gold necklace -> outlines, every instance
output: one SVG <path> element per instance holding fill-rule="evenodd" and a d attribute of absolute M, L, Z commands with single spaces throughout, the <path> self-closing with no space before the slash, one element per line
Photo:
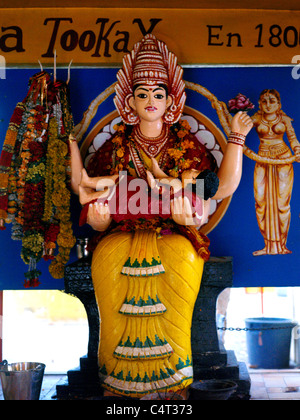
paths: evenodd
<path fill-rule="evenodd" d="M 140 127 L 135 126 L 132 133 L 131 138 L 129 145 L 129 149 L 130 155 L 135 167 L 138 176 L 142 178 L 146 179 L 147 176 L 146 171 L 148 169 L 142 157 L 142 151 L 149 157 L 155 157 L 162 151 L 158 164 L 162 167 L 167 157 L 166 148 L 169 137 L 169 127 L 165 126 L 160 136 L 154 138 L 150 138 L 143 136 L 139 128 Z M 154 149 L 155 146 L 158 149 Z"/>
<path fill-rule="evenodd" d="M 280 120 L 281 122 L 281 115 L 279 115 L 273 120 L 269 121 L 265 120 L 263 116 L 261 118 L 261 123 L 266 126 L 268 127 L 268 134 L 272 134 L 273 132 L 272 127 L 278 123 Z"/>
<path fill-rule="evenodd" d="M 139 125 L 134 126 L 132 135 L 135 142 L 146 154 L 150 158 L 154 158 L 161 152 L 167 141 L 169 137 L 169 127 L 164 123 L 162 133 L 157 137 L 152 138 L 144 136 L 141 132 Z"/>

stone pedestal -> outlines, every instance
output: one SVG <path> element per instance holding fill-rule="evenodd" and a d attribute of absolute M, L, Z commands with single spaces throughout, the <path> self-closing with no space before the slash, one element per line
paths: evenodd
<path fill-rule="evenodd" d="M 218 338 L 216 323 L 216 308 L 218 296 L 225 288 L 232 287 L 233 279 L 232 257 L 221 257 L 219 258 L 211 257 L 209 261 L 205 263 L 202 281 L 200 291 L 197 298 L 194 310 L 192 324 L 192 347 L 194 378 L 195 380 L 214 379 L 227 379 L 236 382 L 238 386 L 236 393 L 230 399 L 250 399 L 250 378 L 245 363 L 239 363 L 236 358 L 234 351 L 226 351 Z"/>
<path fill-rule="evenodd" d="M 99 382 L 97 356 L 99 341 L 99 332 L 100 324 L 99 313 L 95 297 L 91 274 L 91 258 L 83 258 L 69 265 L 65 269 L 64 284 L 65 282 L 65 292 L 74 295 L 81 301 L 85 308 L 87 316 L 89 331 L 89 337 L 87 345 L 87 355 L 80 358 L 79 367 L 68 371 L 67 374 L 67 382 L 63 384 L 58 384 L 56 388 L 58 399 L 71 399 L 102 395 L 102 389 Z"/>
<path fill-rule="evenodd" d="M 250 379 L 245 364 L 237 362 L 233 351 L 226 351 L 219 343 L 216 324 L 216 304 L 218 296 L 222 290 L 232 286 L 232 261 L 231 257 L 211 258 L 205 265 L 201 286 L 194 310 L 192 324 L 192 351 L 195 380 L 212 379 L 229 379 L 234 381 L 239 385 L 232 399 L 250 399 Z M 89 338 L 87 356 L 80 358 L 80 366 L 76 369 L 67 372 L 68 381 L 64 384 L 57 385 L 57 399 L 63 399 L 83 397 L 102 396 L 102 391 L 98 378 L 97 355 L 99 340 L 99 315 L 94 293 L 90 267 L 90 259 L 83 258 L 67 266 L 65 270 L 65 291 L 77 297 L 83 304 L 86 310 L 89 327 Z"/>

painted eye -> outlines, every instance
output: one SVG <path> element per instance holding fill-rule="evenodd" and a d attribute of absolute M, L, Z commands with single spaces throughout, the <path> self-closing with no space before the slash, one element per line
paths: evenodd
<path fill-rule="evenodd" d="M 163 99 L 164 97 L 164 95 L 162 94 L 156 94 L 155 97 L 157 99 Z"/>
<path fill-rule="evenodd" d="M 144 93 L 140 93 L 136 96 L 139 98 L 143 99 L 147 98 L 147 95 Z"/>

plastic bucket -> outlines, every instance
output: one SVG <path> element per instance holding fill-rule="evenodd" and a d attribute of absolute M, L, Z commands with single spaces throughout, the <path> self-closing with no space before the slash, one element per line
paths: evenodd
<path fill-rule="evenodd" d="M 23 362 L 8 364 L 6 360 L 0 363 L 0 375 L 3 393 L 5 400 L 39 400 L 45 367 L 45 365 L 41 363 L 27 362 Z"/>
<path fill-rule="evenodd" d="M 253 368 L 272 369 L 280 369 L 289 368 L 291 336 L 292 329 L 298 324 L 289 319 L 279 318 L 268 318 L 262 317 L 260 318 L 247 318 L 245 322 L 247 330 L 246 335 L 249 365 Z"/>

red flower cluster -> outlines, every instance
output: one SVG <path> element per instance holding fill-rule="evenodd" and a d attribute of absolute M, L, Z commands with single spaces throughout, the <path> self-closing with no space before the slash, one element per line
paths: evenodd
<path fill-rule="evenodd" d="M 36 270 L 29 271 L 29 272 L 25 274 L 24 286 L 25 288 L 36 287 L 39 285 L 40 285 L 39 276 L 41 275 L 41 271 L 34 269 Z"/>
<path fill-rule="evenodd" d="M 244 95 L 240 93 L 236 96 L 236 97 L 228 101 L 228 108 L 230 113 L 236 113 L 240 111 L 242 111 L 246 112 L 250 110 L 254 109 L 255 106 L 252 103 L 249 98 L 248 98 Z"/>
<path fill-rule="evenodd" d="M 45 232 L 44 238 L 45 244 L 45 250 L 43 255 L 43 259 L 46 261 L 52 260 L 55 258 L 53 254 L 53 250 L 54 250 L 56 245 L 55 244 L 57 240 L 58 235 L 60 231 L 60 226 L 61 225 L 52 223 L 48 227 Z"/>
<path fill-rule="evenodd" d="M 42 132 L 45 126 L 44 122 L 44 118 L 45 110 L 43 106 L 37 105 L 35 108 L 35 109 L 37 112 L 36 116 L 35 117 L 35 128 L 37 131 L 38 132 Z"/>
<path fill-rule="evenodd" d="M 23 108 L 17 107 L 16 107 L 12 116 L 10 120 L 10 123 L 19 126 L 21 124 L 22 120 L 23 112 L 24 112 Z"/>
<path fill-rule="evenodd" d="M 24 214 L 24 223 L 23 228 L 25 232 L 29 230 L 34 230 L 43 231 L 44 228 L 42 220 L 43 214 L 43 208 L 40 204 L 43 202 L 44 192 L 44 183 L 45 182 L 41 181 L 36 184 L 30 183 L 26 183 L 25 187 L 24 202 L 23 212 Z"/>
<path fill-rule="evenodd" d="M 51 242 L 55 243 L 59 232 L 60 230 L 60 226 L 55 224 L 51 224 L 45 233 L 45 243 L 47 243 Z"/>
<path fill-rule="evenodd" d="M 32 162 L 39 161 L 44 157 L 45 153 L 45 148 L 43 143 L 33 141 L 29 143 L 29 148 L 31 155 L 31 160 Z"/>

